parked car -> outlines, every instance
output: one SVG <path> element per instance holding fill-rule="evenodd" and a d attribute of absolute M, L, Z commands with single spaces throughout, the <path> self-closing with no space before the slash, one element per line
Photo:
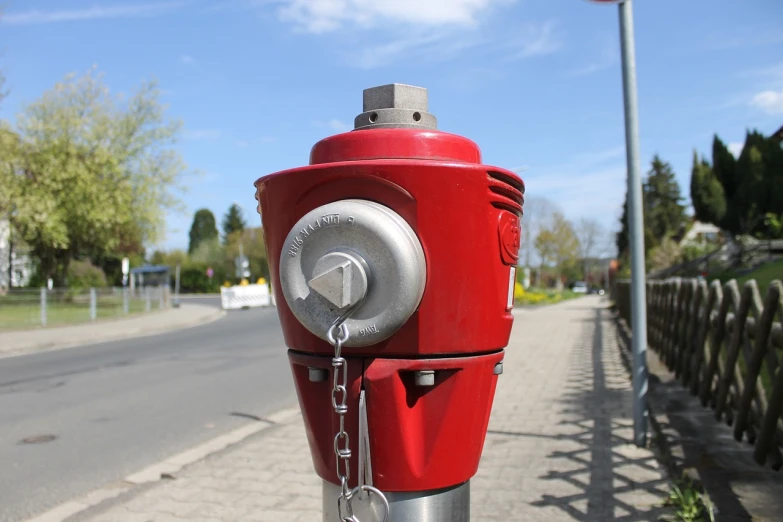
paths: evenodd
<path fill-rule="evenodd" d="M 576 281 L 572 286 L 572 291 L 575 293 L 582 293 L 586 294 L 588 291 L 588 287 L 586 282 L 582 281 Z"/>
<path fill-rule="evenodd" d="M 605 292 L 603 288 L 593 287 L 589 290 L 588 294 L 595 295 L 604 296 Z"/>

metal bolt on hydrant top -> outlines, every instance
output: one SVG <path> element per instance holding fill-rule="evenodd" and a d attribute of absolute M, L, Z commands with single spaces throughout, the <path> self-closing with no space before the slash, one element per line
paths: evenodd
<path fill-rule="evenodd" d="M 363 111 L 355 120 L 353 131 L 325 138 L 312 147 L 309 165 L 261 177 L 255 184 L 279 314 L 316 474 L 323 480 L 323 520 L 348 522 L 399 521 L 466 522 L 470 519 L 470 480 L 477 471 L 497 381 L 513 323 L 512 308 L 524 189 L 522 179 L 508 170 L 482 165 L 479 147 L 467 138 L 438 131 L 436 117 L 429 113 L 426 88 L 394 84 L 364 90 Z"/>

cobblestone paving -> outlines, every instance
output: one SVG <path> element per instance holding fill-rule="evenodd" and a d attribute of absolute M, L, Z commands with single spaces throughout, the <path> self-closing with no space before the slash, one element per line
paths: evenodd
<path fill-rule="evenodd" d="M 472 480 L 472 519 L 478 521 L 659 521 L 668 486 L 663 467 L 659 467 L 652 452 L 632 445 L 631 385 L 622 361 L 604 301 L 596 297 L 585 297 L 552 307 L 519 310 L 499 383 L 483 455 L 477 476 Z M 282 425 L 275 426 L 183 470 L 176 477 L 107 507 L 94 509 L 88 518 L 78 517 L 93 522 L 166 522 L 261 521 L 321 522 L 321 486 L 313 471 L 301 416 Z"/>

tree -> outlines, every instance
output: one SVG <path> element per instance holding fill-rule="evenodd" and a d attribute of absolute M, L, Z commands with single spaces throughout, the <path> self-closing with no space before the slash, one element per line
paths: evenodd
<path fill-rule="evenodd" d="M 246 223 L 243 217 L 242 209 L 238 204 L 234 203 L 229 208 L 222 221 L 222 226 L 224 238 L 224 241 L 227 245 L 229 236 L 234 233 L 243 231 L 246 227 Z"/>
<path fill-rule="evenodd" d="M 776 215 L 783 213 L 783 192 L 779 189 L 783 182 L 783 150 L 778 139 L 766 137 L 757 131 L 746 132 L 746 137 L 741 154 L 736 159 L 717 135 L 713 139 L 711 167 L 704 159 L 697 166 L 695 160 L 691 181 L 691 197 L 699 219 L 717 225 L 735 235 L 752 234 L 760 238 L 775 237 L 776 231 L 767 217 L 770 213 Z"/>
<path fill-rule="evenodd" d="M 189 245 L 188 252 L 191 256 L 198 251 L 202 244 L 206 247 L 211 248 L 211 243 L 218 241 L 218 232 L 216 225 L 214 214 L 208 209 L 199 209 L 194 215 L 193 222 L 189 234 Z"/>
<path fill-rule="evenodd" d="M 680 262 L 682 258 L 682 252 L 679 244 L 669 237 L 665 237 L 655 248 L 651 249 L 647 264 L 650 270 L 656 271 L 664 269 L 674 265 Z"/>
<path fill-rule="evenodd" d="M 644 240 L 645 258 L 649 266 L 649 252 L 660 245 L 665 238 L 675 236 L 681 233 L 686 222 L 685 209 L 682 200 L 680 189 L 671 166 L 656 155 L 651 162 L 651 168 L 643 184 L 643 200 Z M 627 193 L 621 220 L 621 229 L 616 238 L 619 258 L 624 260 L 628 258 L 630 242 L 630 236 Z"/>
<path fill-rule="evenodd" d="M 647 249 L 657 246 L 664 238 L 679 234 L 682 230 L 686 220 L 685 211 L 679 186 L 676 180 L 675 175 L 669 163 L 663 161 L 656 154 L 652 161 L 651 169 L 643 187 L 645 228 L 649 230 L 653 244 L 647 245 Z"/>
<path fill-rule="evenodd" d="M 172 147 L 181 124 L 167 120 L 154 83 L 145 83 L 135 95 L 126 100 L 111 95 L 99 76 L 91 71 L 81 77 L 70 75 L 25 109 L 17 119 L 15 135 L 4 139 L 3 147 L 9 154 L 3 157 L 3 192 L 12 194 L 12 209 L 5 208 L 15 231 L 28 246 L 38 265 L 39 277 L 53 277 L 56 284 L 64 284 L 70 260 L 101 257 L 129 244 L 141 245 L 158 239 L 163 231 L 165 211 L 179 207 L 179 201 L 172 194 L 186 168 L 179 155 Z"/>
<path fill-rule="evenodd" d="M 585 282 L 588 278 L 588 261 L 594 254 L 603 234 L 603 228 L 597 220 L 589 218 L 581 218 L 577 225 L 575 230 L 578 241 L 579 249 L 579 254 L 583 262 L 583 271 Z"/>
<path fill-rule="evenodd" d="M 548 262 L 552 262 L 558 271 L 558 288 L 561 283 L 561 274 L 569 263 L 573 263 L 578 253 L 579 243 L 573 227 L 561 212 L 557 211 L 553 214 L 551 224 L 541 229 L 536 239 L 535 244 L 541 259 L 542 266 Z"/>
<path fill-rule="evenodd" d="M 264 240 L 263 227 L 254 227 L 232 233 L 227 239 L 225 250 L 225 265 L 227 273 L 234 273 L 234 260 L 239 254 L 239 245 L 242 244 L 244 254 L 248 259 L 250 265 L 249 268 L 252 277 L 256 279 L 260 277 L 269 278 L 269 270 L 266 250 Z"/>
<path fill-rule="evenodd" d="M 726 213 L 726 201 L 723 187 L 713 171 L 708 161 L 704 157 L 700 160 L 696 151 L 694 150 L 690 192 L 696 219 L 706 223 L 722 223 Z"/>
<path fill-rule="evenodd" d="M 535 247 L 534 242 L 542 228 L 548 226 L 556 209 L 556 205 L 546 198 L 538 197 L 526 197 L 524 207 L 524 214 L 520 222 L 522 230 L 522 244 L 521 252 L 524 256 L 524 263 L 529 269 L 531 266 L 531 256 Z"/>

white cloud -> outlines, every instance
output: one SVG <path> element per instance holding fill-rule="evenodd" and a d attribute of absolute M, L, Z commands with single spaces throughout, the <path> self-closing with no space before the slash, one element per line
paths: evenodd
<path fill-rule="evenodd" d="M 744 147 L 744 143 L 740 142 L 730 142 L 727 146 L 728 150 L 731 152 L 733 156 L 738 157 L 741 153 Z"/>
<path fill-rule="evenodd" d="M 595 218 L 607 229 L 613 230 L 617 228 L 616 222 L 620 216 L 626 190 L 626 168 L 624 164 L 615 164 L 603 168 L 585 171 L 552 169 L 553 168 L 537 169 L 532 168 L 527 172 L 521 174 L 526 186 L 526 197 L 541 197 L 551 200 L 564 209 L 566 216 L 570 219 L 575 220 L 581 217 Z"/>
<path fill-rule="evenodd" d="M 235 144 L 236 147 L 240 148 L 244 148 L 248 147 L 249 144 L 248 141 L 244 140 L 238 140 Z"/>
<path fill-rule="evenodd" d="M 455 38 L 448 32 L 438 32 L 433 34 L 410 35 L 378 45 L 361 47 L 359 51 L 349 56 L 348 63 L 363 69 L 370 69 L 391 64 L 404 57 L 415 56 L 417 61 L 423 61 L 427 60 L 440 61 L 451 59 L 465 49 L 479 45 L 480 41 L 473 35 L 462 33 L 460 38 Z"/>
<path fill-rule="evenodd" d="M 180 56 L 180 60 L 183 64 L 190 65 L 194 64 L 196 63 L 196 59 L 192 56 L 187 54 Z"/>
<path fill-rule="evenodd" d="M 276 142 L 276 138 L 272 136 L 262 136 L 259 140 L 260 143 L 265 144 L 274 143 Z"/>
<path fill-rule="evenodd" d="M 753 97 L 751 101 L 751 105 L 764 111 L 770 114 L 778 114 L 783 113 L 783 89 L 779 90 L 768 90 L 760 92 Z"/>
<path fill-rule="evenodd" d="M 541 24 L 526 24 L 518 29 L 514 38 L 509 41 L 508 46 L 514 49 L 509 59 L 515 60 L 551 54 L 561 49 L 563 45 L 561 35 L 557 29 L 553 21 L 548 21 Z"/>
<path fill-rule="evenodd" d="M 286 4 L 277 11 L 282 20 L 294 22 L 298 27 L 308 32 L 319 33 L 334 31 L 346 25 L 352 25 L 364 28 L 374 27 L 383 22 L 390 22 L 423 26 L 442 26 L 446 25 L 471 26 L 476 24 L 481 14 L 495 6 L 509 4 L 515 0 L 281 0 Z"/>
<path fill-rule="evenodd" d="M 214 140 L 219 138 L 222 134 L 221 130 L 215 129 L 192 129 L 184 131 L 184 138 L 188 140 Z"/>
<path fill-rule="evenodd" d="M 614 232 L 618 227 L 617 222 L 621 214 L 626 190 L 626 182 L 625 147 L 616 146 L 605 149 L 577 154 L 560 164 L 525 166 L 520 175 L 526 184 L 526 198 L 542 198 L 550 201 L 563 210 L 568 219 L 575 221 L 583 217 L 596 219 L 608 231 Z"/>
<path fill-rule="evenodd" d="M 0 17 L 0 21 L 7 24 L 22 25 L 28 25 L 75 21 L 118 18 L 128 18 L 160 15 L 185 5 L 186 1 L 130 4 L 122 4 L 110 6 L 96 6 L 83 8 L 54 10 L 32 10 L 9 13 Z"/>

